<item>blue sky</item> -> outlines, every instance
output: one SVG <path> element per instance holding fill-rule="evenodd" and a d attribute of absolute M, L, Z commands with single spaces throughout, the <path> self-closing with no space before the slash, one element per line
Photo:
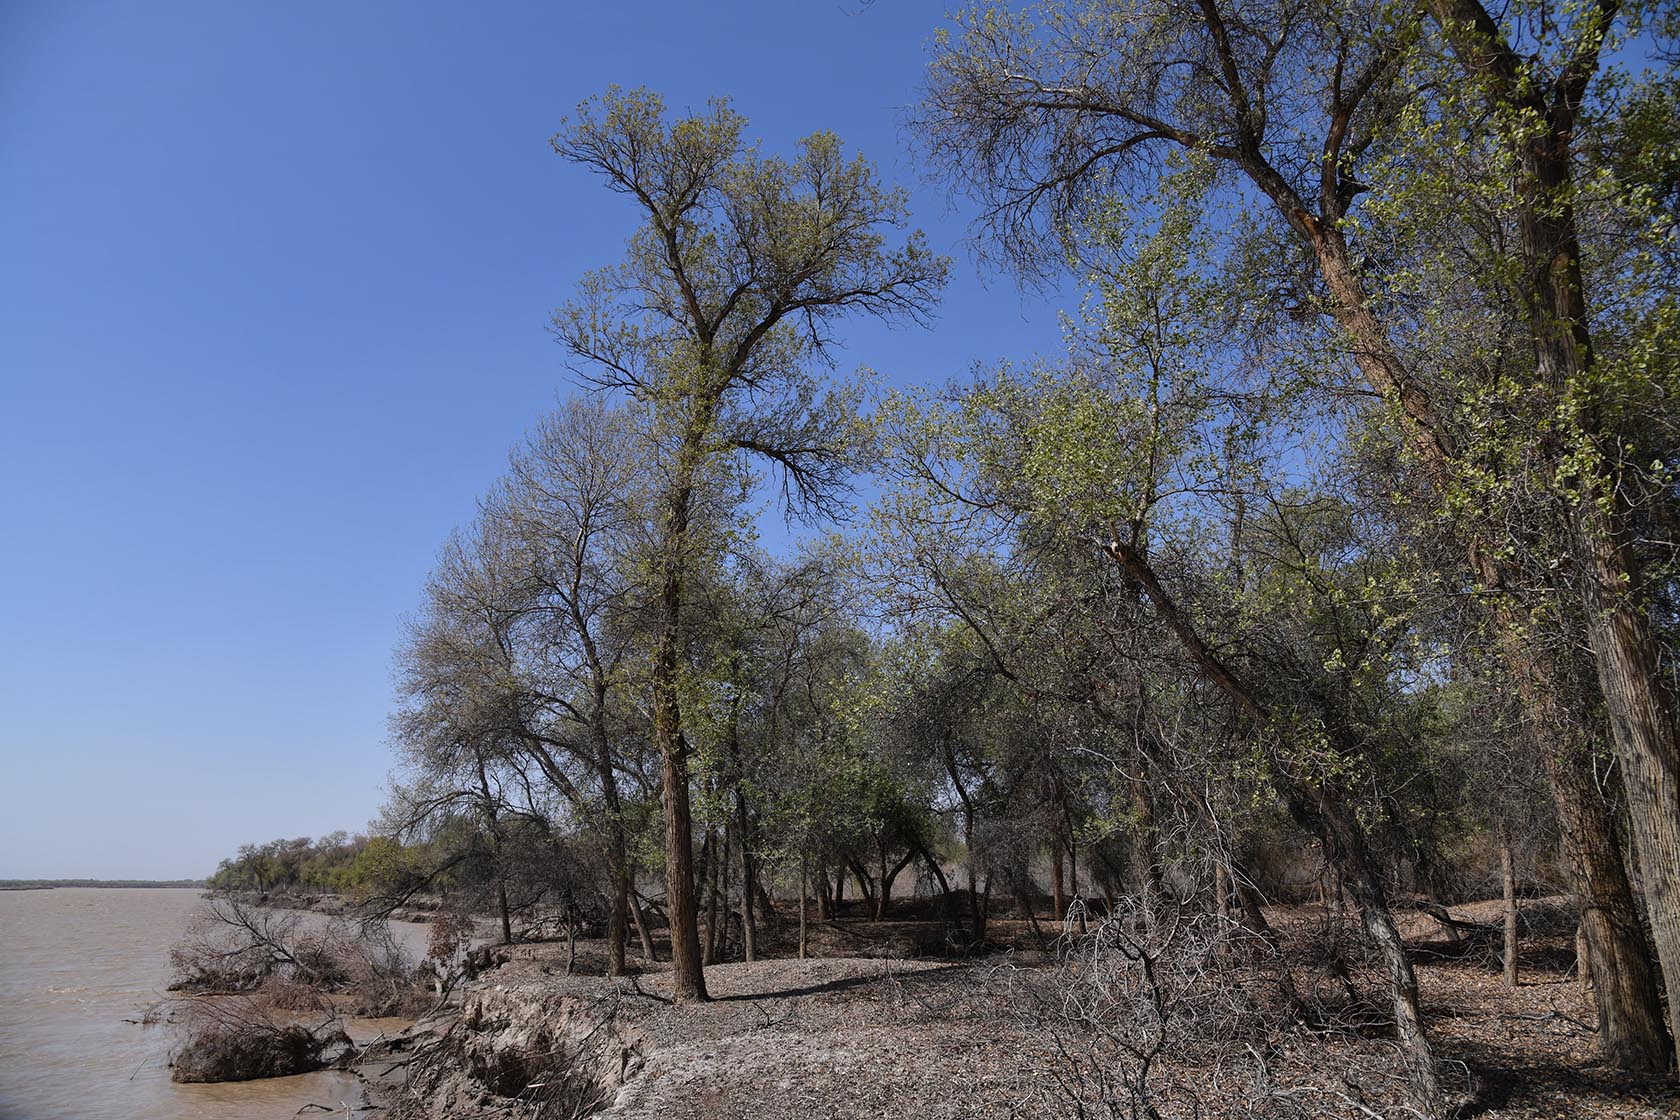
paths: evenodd
<path fill-rule="evenodd" d="M 413 4 L 60 3 L 6 0 L 0 24 L 0 877 L 201 875 L 241 842 L 361 827 L 376 810 L 387 774 L 391 651 L 438 546 L 504 466 L 508 448 L 568 387 L 561 353 L 544 326 L 581 272 L 617 259 L 635 217 L 624 203 L 551 153 L 546 141 L 575 103 L 612 83 L 653 86 L 679 108 L 728 94 L 770 149 L 824 127 L 878 162 L 886 179 L 916 186 L 916 169 L 900 131 L 943 3 Z M 940 382 L 981 361 L 1057 348 L 1055 317 L 1002 278 L 981 279 L 964 245 L 965 221 L 936 186 L 916 189 L 914 216 L 958 266 L 934 331 L 854 325 L 840 367 L 870 364 L 898 383 Z"/>

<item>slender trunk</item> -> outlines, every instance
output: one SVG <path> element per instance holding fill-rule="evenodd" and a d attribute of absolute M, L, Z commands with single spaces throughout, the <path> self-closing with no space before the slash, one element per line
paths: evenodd
<path fill-rule="evenodd" d="M 731 714 L 728 738 L 730 760 L 733 771 L 733 790 L 735 805 L 736 827 L 739 846 L 741 885 L 740 911 L 742 923 L 742 947 L 744 960 L 751 964 L 756 958 L 756 927 L 754 915 L 754 892 L 756 877 L 752 826 L 744 788 L 744 774 L 738 726 L 738 706 Z M 731 663 L 731 675 L 740 672 L 737 659 Z"/>
<path fill-rule="evenodd" d="M 594 748 L 594 764 L 607 816 L 607 842 L 606 861 L 613 888 L 607 931 L 608 954 L 607 975 L 612 977 L 624 976 L 627 971 L 625 946 L 628 939 L 629 899 L 632 890 L 628 841 L 606 719 L 609 690 L 609 677 L 601 659 L 588 623 L 581 610 L 581 583 L 584 564 L 580 553 L 574 568 L 570 600 L 573 624 L 585 653 L 592 684 L 592 703 L 590 725 Z M 577 547 L 581 549 L 584 538 L 580 535 Z"/>
<path fill-rule="evenodd" d="M 497 902 L 499 914 L 502 940 L 500 944 L 511 945 L 513 941 L 510 910 L 505 881 L 497 880 Z"/>
<path fill-rule="evenodd" d="M 854 858 L 848 857 L 847 862 L 859 885 L 863 900 L 873 912 L 876 896 L 873 881 L 861 863 Z"/>
<path fill-rule="evenodd" d="M 886 864 L 884 855 L 881 863 L 882 873 L 880 892 L 877 897 L 877 920 L 882 920 L 886 917 L 893 887 L 897 877 L 915 858 L 914 849 L 907 851 L 898 863 L 889 868 Z"/>
<path fill-rule="evenodd" d="M 714 859 L 708 894 L 703 962 L 708 965 L 716 962 L 722 942 L 720 935 L 720 912 L 727 910 L 722 901 L 722 896 L 727 887 L 726 875 L 730 853 L 730 830 L 726 827 L 722 832 L 721 840 L 714 852 L 718 853 Z"/>
<path fill-rule="evenodd" d="M 628 899 L 631 916 L 641 944 L 644 960 L 649 963 L 657 963 L 659 959 L 642 907 L 640 897 L 632 885 Z"/>
<path fill-rule="evenodd" d="M 712 879 L 715 869 L 717 840 L 715 828 L 707 827 L 697 860 L 696 879 L 703 896 L 710 897 Z"/>
<path fill-rule="evenodd" d="M 753 892 L 754 864 L 744 836 L 745 815 L 744 806 L 741 811 L 743 835 L 741 846 L 741 914 L 743 926 L 743 957 L 746 962 L 751 963 L 756 959 L 756 930 L 753 905 Z"/>
<path fill-rule="evenodd" d="M 874 920 L 878 922 L 885 920 L 888 901 L 890 897 L 891 887 L 885 845 L 877 840 L 878 856 L 878 888 L 874 913 Z"/>
<path fill-rule="evenodd" d="M 915 842 L 917 852 L 939 886 L 948 923 L 953 932 L 962 928 L 962 924 L 956 901 L 947 878 L 938 861 L 924 843 L 918 838 Z"/>
<path fill-rule="evenodd" d="M 807 858 L 802 853 L 800 863 L 798 959 L 806 959 L 807 951 L 807 907 L 808 881 Z"/>
<path fill-rule="evenodd" d="M 1415 972 L 1393 919 L 1379 875 L 1365 846 L 1359 823 L 1335 799 L 1321 794 L 1309 819 L 1317 819 L 1354 901 L 1360 906 L 1365 929 L 1383 962 L 1397 1036 L 1408 1059 L 1414 1103 L 1429 1118 L 1446 1116 L 1446 1105 L 1439 1078 L 1439 1063 L 1424 1025 Z M 1298 806 L 1291 809 L 1301 820 Z"/>
<path fill-rule="evenodd" d="M 1055 920 L 1059 923 L 1065 920 L 1067 908 L 1064 879 L 1063 852 L 1059 834 L 1052 841 L 1051 853 L 1052 861 L 1052 897 Z"/>
<path fill-rule="evenodd" d="M 1515 990 L 1519 983 L 1518 938 L 1518 912 L 1514 863 L 1508 827 L 1502 820 L 1498 828 L 1505 925 L 1503 943 L 1503 981 L 1506 988 Z"/>

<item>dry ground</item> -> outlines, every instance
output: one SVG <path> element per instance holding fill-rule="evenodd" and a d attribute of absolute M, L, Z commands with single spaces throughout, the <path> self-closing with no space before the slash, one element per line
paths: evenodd
<path fill-rule="evenodd" d="M 1010 1005 L 1053 960 L 1023 920 L 992 923 L 998 953 L 971 960 L 907 959 L 907 951 L 933 942 L 927 921 L 874 922 L 850 916 L 811 927 L 813 959 L 718 964 L 706 969 L 711 1003 L 672 1005 L 666 966 L 652 965 L 624 982 L 605 979 L 600 942 L 579 942 L 578 974 L 566 976 L 564 944 L 519 945 L 504 951 L 507 960 L 473 985 L 475 1043 L 531 1048 L 533 1035 L 550 1051 L 596 1070 L 590 1115 L 721 1120 L 850 1117 L 1009 1117 L 1074 1115 L 1052 1092 L 1057 1060 L 1045 1033 Z M 1501 987 L 1495 934 L 1456 947 L 1440 944 L 1440 927 L 1422 915 L 1405 919 L 1407 939 L 1425 951 L 1418 968 L 1432 1030 L 1470 1117 L 1680 1117 L 1680 1091 L 1673 1082 L 1631 1077 L 1606 1068 L 1593 1054 L 1591 1013 L 1572 974 L 1573 946 L 1567 922 L 1548 901 L 1526 905 L 1538 921 L 1524 941 L 1523 983 L 1514 993 Z M 1336 1069 L 1308 1046 L 1275 1056 L 1275 1083 L 1296 1088 L 1285 1100 L 1293 1115 L 1399 1116 L 1391 1098 Z M 527 1074 L 537 1088 L 503 1084 L 510 1096 L 464 1093 L 431 1089 L 433 1116 L 528 1115 L 511 1098 L 537 1099 L 547 1080 Z M 1246 1115 L 1246 1085 L 1214 1080 L 1206 1070 L 1179 1069 L 1164 1079 L 1192 1085 L 1212 1116 Z M 1292 944 L 1331 919 L 1316 908 L 1278 909 L 1272 919 Z M 558 1018 L 585 1023 L 610 1020 L 610 1030 L 569 1028 L 587 1047 L 551 1042 L 543 1032 Z M 1460 920 L 1498 922 L 1497 902 L 1453 908 Z M 765 940 L 776 953 L 792 949 L 792 921 Z M 1356 963 L 1352 975 L 1359 988 L 1370 988 L 1370 979 Z M 1380 1038 L 1360 1045 L 1385 1054 Z M 1451 956 L 1429 956 L 1431 945 Z"/>

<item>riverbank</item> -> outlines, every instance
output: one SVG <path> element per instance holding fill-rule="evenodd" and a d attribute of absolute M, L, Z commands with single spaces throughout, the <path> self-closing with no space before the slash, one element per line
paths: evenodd
<path fill-rule="evenodd" d="M 629 1118 L 666 1115 L 703 1120 L 810 1120 L 814 1117 L 1045 1117 L 1070 1115 L 1069 1094 L 1093 1092 L 1092 1071 L 1081 1067 L 1092 1024 L 1063 1019 L 1066 975 L 1055 953 L 1035 953 L 1026 922 L 997 922 L 996 939 L 1016 949 L 972 960 L 907 959 L 866 954 L 903 940 L 907 924 L 850 919 L 813 926 L 818 952 L 853 946 L 853 954 L 714 965 L 706 970 L 711 1003 L 672 1004 L 669 973 L 657 964 L 623 980 L 605 978 L 602 944 L 580 940 L 574 975 L 566 975 L 567 946 L 557 943 L 495 949 L 495 967 L 463 987 L 459 1004 L 370 1052 L 361 1069 L 368 1100 L 394 1120 L 447 1120 L 472 1116 Z M 1597 1061 L 1592 1043 L 1592 1013 L 1569 969 L 1572 953 L 1567 928 L 1555 922 L 1533 930 L 1523 943 L 1525 982 L 1508 992 L 1487 952 L 1443 945 L 1436 924 L 1420 915 L 1407 920 L 1432 1031 L 1454 1074 L 1454 1093 L 1477 1114 L 1495 1119 L 1562 1116 L 1643 1119 L 1680 1115 L 1680 1092 L 1671 1081 L 1627 1076 Z M 1378 1032 L 1327 1037 L 1299 1033 L 1282 1037 L 1254 1062 L 1231 1050 L 1209 1050 L 1201 1064 L 1160 1053 L 1144 1087 L 1172 1116 L 1194 1096 L 1206 1117 L 1266 1114 L 1286 1117 L 1403 1116 L 1391 1051 Z M 1300 981 L 1370 988 L 1372 978 L 1357 958 L 1348 972 L 1300 958 Z M 1301 909 L 1272 915 L 1285 938 L 1323 928 L 1325 914 Z M 1497 913 L 1497 902 L 1454 908 L 1454 918 L 1485 923 Z M 1123 1071 L 1129 1055 L 1115 1050 L 1108 1074 Z"/>

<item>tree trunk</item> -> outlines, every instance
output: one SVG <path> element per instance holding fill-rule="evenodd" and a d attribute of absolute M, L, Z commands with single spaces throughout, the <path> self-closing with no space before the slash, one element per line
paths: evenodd
<path fill-rule="evenodd" d="M 513 940 L 510 911 L 505 881 L 497 880 L 497 902 L 499 914 L 502 939 L 500 944 L 511 945 Z"/>
<path fill-rule="evenodd" d="M 653 683 L 655 738 L 663 756 L 662 777 L 665 826 L 667 913 L 672 949 L 673 999 L 680 1001 L 709 999 L 705 986 L 698 934 L 698 915 L 694 876 L 687 745 L 678 722 L 676 687 L 677 664 L 674 648 L 659 654 Z"/>
<path fill-rule="evenodd" d="M 1505 661 L 1518 674 L 1517 687 L 1526 712 L 1525 731 L 1545 762 L 1560 830 L 1560 845 L 1581 913 L 1582 973 L 1600 978 L 1596 1006 L 1598 1047 L 1613 1065 L 1629 1070 L 1657 1070 L 1667 1066 L 1669 1050 L 1656 976 L 1626 868 L 1616 823 L 1598 788 L 1592 767 L 1591 748 L 1574 716 L 1560 703 L 1566 686 L 1557 669 L 1524 646 L 1520 617 L 1508 602 L 1496 611 Z"/>
<path fill-rule="evenodd" d="M 716 962 L 722 940 L 720 936 L 720 914 L 728 909 L 722 904 L 722 897 L 727 887 L 726 877 L 730 854 L 731 840 L 730 829 L 724 828 L 719 846 L 713 850 L 720 853 L 713 860 L 706 919 L 706 936 L 703 953 L 703 963 L 708 965 Z"/>
<path fill-rule="evenodd" d="M 1366 851 L 1358 822 L 1350 817 L 1334 799 L 1320 795 L 1316 814 L 1324 823 L 1323 832 L 1355 902 L 1360 906 L 1365 929 L 1383 961 L 1397 1036 L 1409 1063 L 1414 1104 L 1427 1118 L 1445 1117 L 1447 1109 L 1440 1081 L 1438 1060 L 1424 1026 L 1415 972 L 1392 917 L 1381 881 Z"/>
<path fill-rule="evenodd" d="M 754 876 L 753 861 L 744 837 L 745 817 L 744 800 L 739 809 L 742 820 L 743 836 L 741 847 L 740 871 L 742 876 L 741 897 L 741 914 L 743 925 L 743 957 L 748 964 L 756 960 L 756 929 L 754 917 L 752 884 Z"/>
<path fill-rule="evenodd" d="M 1051 850 L 1052 864 L 1052 897 L 1055 921 L 1059 924 L 1065 920 L 1067 911 L 1067 898 L 1065 893 L 1063 855 L 1062 846 L 1059 835 L 1053 837 Z"/>
<path fill-rule="evenodd" d="M 1674 698 L 1667 689 L 1648 613 L 1638 599 L 1642 586 L 1631 551 L 1627 495 L 1609 465 L 1621 458 L 1617 438 L 1602 428 L 1577 230 L 1569 146 L 1573 108 L 1565 104 L 1550 115 L 1550 130 L 1523 143 L 1523 174 L 1517 195 L 1522 246 L 1528 268 L 1537 372 L 1576 427 L 1563 451 L 1586 464 L 1572 480 L 1577 496 L 1568 509 L 1591 649 L 1621 768 L 1641 882 L 1663 976 L 1670 994 L 1669 1029 L 1672 1041 L 1680 1037 L 1680 911 L 1680 731 Z"/>
<path fill-rule="evenodd" d="M 898 876 L 915 858 L 914 850 L 909 850 L 897 864 L 888 868 L 884 853 L 881 862 L 881 872 L 880 889 L 877 896 L 876 913 L 876 920 L 881 921 L 887 917 L 893 886 Z"/>
<path fill-rule="evenodd" d="M 1504 906 L 1503 969 L 1503 982 L 1507 989 L 1517 989 L 1519 982 L 1518 937 L 1518 913 L 1514 859 L 1507 827 L 1502 820 L 1498 827 L 1498 840 L 1500 853 L 1502 889 Z"/>
<path fill-rule="evenodd" d="M 848 857 L 847 862 L 859 885 L 862 899 L 871 912 L 874 912 L 876 895 L 873 882 L 867 871 L 859 861 L 854 858 Z"/>
<path fill-rule="evenodd" d="M 667 890 L 666 906 L 672 949 L 673 999 L 678 1002 L 707 1000 L 698 932 L 698 901 L 695 886 L 688 761 L 689 749 L 681 724 L 679 681 L 682 662 L 681 635 L 684 571 L 687 556 L 691 497 L 696 466 L 702 454 L 701 439 L 711 417 L 706 415 L 693 419 L 684 439 L 667 502 L 659 602 L 659 627 L 650 679 L 653 714 L 653 737 L 662 759 L 661 781 L 664 810 Z"/>
<path fill-rule="evenodd" d="M 639 896 L 632 885 L 630 890 L 629 903 L 631 916 L 640 941 L 645 962 L 657 963 L 659 959 L 643 910 Z"/>
<path fill-rule="evenodd" d="M 927 847 L 918 838 L 915 842 L 917 851 L 924 863 L 939 885 L 948 922 L 953 932 L 962 928 L 962 923 L 955 899 L 949 883 L 938 861 Z"/>
<path fill-rule="evenodd" d="M 1619 545 L 1607 539 L 1596 502 L 1588 499 L 1583 517 L 1584 548 L 1594 563 L 1587 580 L 1589 627 L 1598 674 L 1618 753 L 1641 882 L 1659 962 L 1669 993 L 1669 1028 L 1671 1040 L 1680 1038 L 1680 908 L 1680 743 L 1675 722 L 1673 702 L 1662 681 L 1658 655 L 1643 610 L 1632 601 L 1626 564 L 1618 563 Z M 1600 1004 L 1604 998 L 1604 979 L 1597 968 Z"/>
<path fill-rule="evenodd" d="M 1133 825 L 1130 852 L 1130 873 L 1136 891 L 1148 900 L 1159 896 L 1161 884 L 1160 867 L 1155 856 L 1159 839 L 1153 800 L 1147 777 L 1147 763 L 1140 757 L 1133 760 L 1138 772 L 1129 780 Z M 1139 701 L 1141 711 L 1143 702 Z"/>
<path fill-rule="evenodd" d="M 799 911 L 798 959 L 806 960 L 807 952 L 807 908 L 808 880 L 807 859 L 802 853 L 800 864 Z"/>
<path fill-rule="evenodd" d="M 607 975 L 612 978 L 627 974 L 626 943 L 628 937 L 630 888 L 621 857 L 612 869 L 613 895 L 608 917 L 607 940 L 608 956 Z"/>

